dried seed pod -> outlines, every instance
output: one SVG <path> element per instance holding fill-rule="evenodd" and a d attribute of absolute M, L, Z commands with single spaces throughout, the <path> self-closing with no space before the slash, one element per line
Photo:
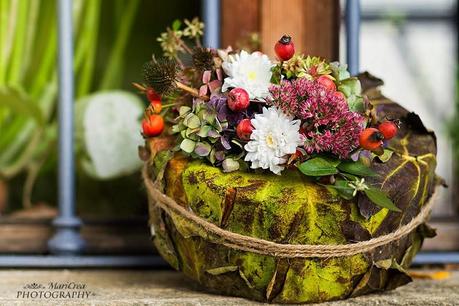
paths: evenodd
<path fill-rule="evenodd" d="M 171 59 L 163 58 L 157 59 L 153 58 L 152 60 L 144 64 L 143 71 L 145 82 L 157 92 L 158 94 L 163 95 L 171 92 L 175 88 L 176 84 L 176 79 L 178 70 L 177 65 L 175 61 Z"/>
<path fill-rule="evenodd" d="M 213 67 L 213 59 L 214 57 L 212 53 L 209 49 L 205 48 L 201 48 L 197 47 L 193 51 L 192 57 L 193 65 L 198 71 L 202 71 L 211 70 Z"/>

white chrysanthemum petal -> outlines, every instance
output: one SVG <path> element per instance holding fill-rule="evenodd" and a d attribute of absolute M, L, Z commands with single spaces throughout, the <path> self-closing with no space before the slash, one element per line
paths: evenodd
<path fill-rule="evenodd" d="M 250 140 L 243 148 L 248 152 L 244 160 L 251 162 L 251 168 L 255 169 L 257 168 L 268 169 L 277 175 L 285 168 L 281 165 L 287 161 L 286 156 L 295 153 L 297 146 L 302 143 L 299 131 L 300 123 L 298 120 L 293 120 L 274 107 L 269 108 L 263 108 L 262 113 L 255 115 L 251 122 L 254 129 L 251 135 Z"/>
<path fill-rule="evenodd" d="M 228 77 L 224 79 L 224 83 L 222 87 L 222 91 L 225 91 L 232 87 L 240 87 L 245 89 L 248 93 L 250 98 L 253 99 L 259 98 L 263 99 L 269 96 L 269 91 L 270 81 L 272 74 L 271 69 L 273 65 L 267 56 L 259 52 L 255 52 L 250 54 L 243 50 L 238 54 L 230 56 L 227 61 L 223 62 L 222 67 Z"/>

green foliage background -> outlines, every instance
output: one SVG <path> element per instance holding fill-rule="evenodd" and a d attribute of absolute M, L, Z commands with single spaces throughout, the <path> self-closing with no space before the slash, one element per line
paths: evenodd
<path fill-rule="evenodd" d="M 9 212 L 37 202 L 56 204 L 57 130 L 56 114 L 57 100 L 57 54 L 56 1 L 46 0 L 0 0 L 0 179 L 7 183 L 10 193 Z M 131 82 L 141 80 L 141 65 L 150 58 L 151 54 L 160 52 L 156 39 L 160 32 L 176 18 L 190 18 L 200 13 L 199 1 L 99 0 L 74 0 L 75 57 L 74 62 L 76 99 L 95 92 L 111 89 L 121 89 L 132 91 Z M 145 210 L 145 200 L 139 182 L 139 174 L 108 181 L 97 181 L 89 177 L 78 167 L 78 209 L 84 214 L 112 214 L 119 215 L 134 214 Z"/>

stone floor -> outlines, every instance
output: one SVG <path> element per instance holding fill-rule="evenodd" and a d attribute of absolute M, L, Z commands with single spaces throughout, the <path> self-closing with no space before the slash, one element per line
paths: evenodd
<path fill-rule="evenodd" d="M 244 299 L 219 296 L 196 291 L 193 285 L 179 273 L 170 271 L 111 270 L 0 270 L 0 305 L 145 305 L 262 305 Z M 418 280 L 406 286 L 393 291 L 377 295 L 370 295 L 344 301 L 333 302 L 322 304 L 329 306 L 364 305 L 459 305 L 459 271 L 451 273 L 450 277 L 442 280 Z M 47 288 L 52 282 L 55 287 L 64 284 L 75 287 L 68 289 L 63 288 L 51 290 L 57 294 L 71 294 L 80 294 L 80 298 L 75 295 L 73 299 L 65 296 L 51 298 L 45 296 L 33 298 L 32 292 L 40 292 L 40 287 Z"/>

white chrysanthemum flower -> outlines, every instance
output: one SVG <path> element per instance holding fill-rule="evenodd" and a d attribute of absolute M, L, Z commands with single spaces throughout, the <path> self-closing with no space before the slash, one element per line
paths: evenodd
<path fill-rule="evenodd" d="M 281 165 L 287 163 L 287 155 L 295 153 L 298 146 L 302 143 L 299 131 L 300 125 L 300 120 L 293 120 L 275 107 L 263 108 L 263 113 L 255 115 L 251 122 L 254 129 L 251 135 L 250 140 L 244 147 L 247 152 L 245 161 L 251 161 L 251 168 L 255 169 L 257 168 L 270 169 L 273 173 L 278 174 L 285 168 Z"/>
<path fill-rule="evenodd" d="M 266 98 L 269 94 L 269 87 L 272 74 L 271 70 L 273 63 L 269 60 L 268 56 L 259 52 L 255 52 L 250 54 L 245 51 L 241 51 L 240 54 L 232 55 L 228 56 L 227 60 L 223 62 L 222 66 L 228 77 L 224 79 L 224 83 L 222 89 L 224 91 L 231 87 L 241 87 L 247 91 L 251 99 L 262 98 Z"/>

